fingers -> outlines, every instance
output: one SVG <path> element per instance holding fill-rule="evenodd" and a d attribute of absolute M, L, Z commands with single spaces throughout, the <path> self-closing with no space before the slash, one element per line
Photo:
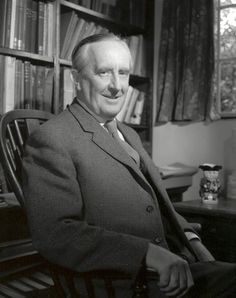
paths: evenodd
<path fill-rule="evenodd" d="M 180 289 L 180 275 L 177 269 L 175 267 L 171 272 L 168 285 L 162 286 L 159 285 L 161 291 L 165 293 L 166 295 L 171 296 L 172 296 L 172 293 L 179 293 Z"/>
<path fill-rule="evenodd" d="M 167 296 L 176 296 L 180 297 L 184 295 L 189 289 L 193 284 L 193 281 L 191 273 L 188 265 L 187 262 L 182 262 L 181 266 L 172 268 L 170 272 L 166 272 L 166 273 L 160 276 L 160 280 L 158 284 L 160 288 L 160 290 L 164 292 Z"/>

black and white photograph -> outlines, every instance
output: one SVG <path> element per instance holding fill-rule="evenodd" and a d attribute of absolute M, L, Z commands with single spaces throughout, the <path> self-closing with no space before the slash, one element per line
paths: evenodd
<path fill-rule="evenodd" d="M 0 244 L 0 298 L 236 298 L 236 0 L 0 0 Z"/>

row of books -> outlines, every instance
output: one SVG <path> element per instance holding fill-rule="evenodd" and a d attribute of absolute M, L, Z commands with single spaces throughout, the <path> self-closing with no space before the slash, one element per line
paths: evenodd
<path fill-rule="evenodd" d="M 48 2 L 33 0 L 0 0 L 0 46 L 9 48 L 37 53 L 43 55 L 52 56 L 53 52 L 54 36 L 53 32 L 54 26 L 54 5 L 52 2 Z"/>
<path fill-rule="evenodd" d="M 79 18 L 77 14 L 73 11 L 67 11 L 61 15 L 61 25 L 60 48 L 60 57 L 67 60 L 71 60 L 71 55 L 74 48 L 78 41 L 90 35 L 98 33 L 103 33 L 108 32 L 108 29 L 96 24 L 93 22 L 89 22 L 82 18 Z M 133 36 L 127 37 L 127 42 L 130 48 L 133 61 L 133 74 L 142 76 L 146 76 L 146 62 L 145 41 L 142 35 L 135 35 Z"/>
<path fill-rule="evenodd" d="M 45 66 L 31 64 L 29 61 L 23 61 L 16 58 L 15 57 L 0 55 L 0 67 L 2 75 L 2 79 L 0 81 L 0 114 L 1 114 L 14 109 L 38 109 L 47 111 L 51 111 L 52 107 L 53 91 L 53 86 L 54 70 Z"/>
<path fill-rule="evenodd" d="M 101 13 L 110 17 L 117 20 L 117 21 L 141 27 L 145 26 L 145 5 L 145 0 L 128 0 L 130 1 L 124 0 L 70 0 L 70 2 L 77 4 Z"/>
<path fill-rule="evenodd" d="M 145 93 L 131 86 L 129 86 L 124 105 L 119 113 L 116 118 L 120 121 L 123 122 L 131 124 L 137 124 L 137 125 L 141 124 L 144 109 L 145 97 Z"/>

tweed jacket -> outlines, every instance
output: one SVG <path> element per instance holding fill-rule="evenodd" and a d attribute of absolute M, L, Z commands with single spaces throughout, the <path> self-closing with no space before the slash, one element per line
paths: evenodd
<path fill-rule="evenodd" d="M 140 139 L 135 131 L 122 123 L 118 123 L 118 127 L 126 140 L 140 155 L 143 171 L 137 168 L 135 163 L 97 121 L 76 102 L 63 112 L 47 122 L 31 135 L 26 146 L 23 164 L 23 189 L 28 220 L 32 235 L 33 243 L 40 253 L 52 262 L 80 272 L 103 269 L 110 270 L 116 270 L 135 275 L 139 270 L 150 241 L 155 241 L 159 245 L 166 247 L 165 230 L 162 225 L 162 218 L 166 218 L 176 238 L 181 245 L 187 247 L 191 252 L 191 247 L 183 231 L 192 230 L 191 226 L 179 215 L 174 210 L 166 192 L 162 185 L 161 178 L 157 168 L 142 146 Z"/>

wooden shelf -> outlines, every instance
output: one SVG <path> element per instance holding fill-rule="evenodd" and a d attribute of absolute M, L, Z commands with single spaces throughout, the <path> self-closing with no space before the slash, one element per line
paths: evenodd
<path fill-rule="evenodd" d="M 60 65 L 63 66 L 72 67 L 72 62 L 68 60 L 60 58 L 59 61 Z"/>
<path fill-rule="evenodd" d="M 53 57 L 43 56 L 38 54 L 22 51 L 8 48 L 0 47 L 0 54 L 4 55 L 13 56 L 17 58 L 24 58 L 25 60 L 29 60 L 37 62 L 49 64 L 53 64 L 54 60 Z"/>

